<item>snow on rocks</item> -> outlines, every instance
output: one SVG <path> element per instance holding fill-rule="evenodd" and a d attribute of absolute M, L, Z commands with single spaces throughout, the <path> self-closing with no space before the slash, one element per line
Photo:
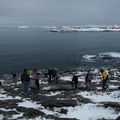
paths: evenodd
<path fill-rule="evenodd" d="M 104 92 L 100 92 L 94 93 L 96 92 L 89 92 L 86 91 L 78 93 L 78 95 L 82 95 L 83 97 L 88 98 L 94 102 L 98 102 L 109 101 L 116 102 L 120 102 L 120 96 L 116 96 L 119 95 L 120 95 L 120 91 L 116 91 L 109 93 Z"/>
<path fill-rule="evenodd" d="M 112 119 L 117 118 L 120 113 L 118 115 L 117 113 L 116 114 L 114 110 L 109 108 L 107 109 L 106 109 L 103 107 L 99 107 L 95 104 L 94 104 L 88 103 L 90 104 L 80 105 L 82 106 L 70 107 L 69 106 L 68 111 L 67 115 L 60 115 L 63 117 L 76 118 L 82 120 L 95 120 L 104 118 L 105 119 Z"/>
<path fill-rule="evenodd" d="M 20 81 L 16 88 L 13 84 L 13 86 L 5 84 L 4 85 L 0 90 L 0 99 L 1 105 L 0 103 L 1 110 L 0 108 L 1 113 L 0 118 L 1 119 L 5 118 L 4 114 L 10 115 L 11 119 L 23 119 L 34 120 L 32 119 L 40 120 L 38 119 L 47 120 L 57 120 L 55 119 L 63 120 L 61 119 L 68 120 L 86 120 L 107 119 L 116 119 L 119 115 L 120 117 L 120 111 L 117 111 L 118 107 L 120 103 L 120 91 L 117 89 L 119 85 L 119 79 L 117 75 L 115 73 L 115 79 L 110 79 L 109 91 L 105 92 L 100 91 L 96 91 L 96 87 L 100 87 L 101 85 L 101 78 L 98 70 L 96 69 L 91 71 L 94 75 L 94 79 L 92 81 L 92 89 L 88 90 L 86 89 L 84 85 L 86 72 L 85 70 L 81 71 L 77 71 L 61 72 L 58 84 L 53 83 L 49 84 L 45 80 L 43 76 L 42 80 L 43 80 L 40 84 L 40 90 L 38 95 L 37 93 L 37 99 L 33 100 L 32 96 L 33 95 L 29 94 L 26 99 L 22 91 L 22 85 Z M 79 83 L 78 90 L 73 90 L 71 86 L 70 82 L 72 79 L 73 74 L 78 75 L 79 79 Z M 113 107 L 117 107 L 117 109 L 115 108 Z"/>

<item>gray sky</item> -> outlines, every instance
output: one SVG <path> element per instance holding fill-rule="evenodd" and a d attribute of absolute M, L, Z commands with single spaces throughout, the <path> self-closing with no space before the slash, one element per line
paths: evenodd
<path fill-rule="evenodd" d="M 100 24 L 98 25 L 120 24 L 120 0 L 0 0 L 0 25 L 16 24 L 35 25 L 91 25 L 89 24 L 95 25 Z"/>

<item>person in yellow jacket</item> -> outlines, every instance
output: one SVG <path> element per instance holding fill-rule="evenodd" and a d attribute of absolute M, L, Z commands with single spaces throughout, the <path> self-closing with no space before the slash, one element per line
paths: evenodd
<path fill-rule="evenodd" d="M 103 78 L 102 83 L 102 88 L 105 89 L 106 89 L 106 83 L 108 80 L 108 71 L 106 70 L 101 69 L 100 71 L 102 76 L 102 80 Z"/>
<path fill-rule="evenodd" d="M 29 68 L 28 73 L 30 77 L 30 79 L 33 74 L 33 72 L 31 68 L 30 70 Z"/>

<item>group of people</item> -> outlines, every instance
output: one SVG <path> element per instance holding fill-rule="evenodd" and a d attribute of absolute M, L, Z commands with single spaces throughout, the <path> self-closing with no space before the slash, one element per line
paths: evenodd
<path fill-rule="evenodd" d="M 101 69 L 100 72 L 101 72 L 102 80 L 102 89 L 105 90 L 106 90 L 107 86 L 107 83 L 109 79 L 108 71 L 106 70 Z M 93 78 L 93 76 L 90 70 L 88 70 L 86 75 L 85 78 L 85 84 L 87 89 L 90 89 L 91 87 L 91 82 Z M 73 76 L 71 84 L 74 89 L 77 89 L 78 87 L 78 76 L 74 75 Z"/>
<path fill-rule="evenodd" d="M 40 77 L 40 73 L 36 70 L 38 69 L 34 69 L 33 72 L 30 68 L 30 70 L 24 69 L 24 70 L 21 76 L 21 80 L 23 84 L 23 90 L 25 95 L 27 95 L 29 93 L 29 89 L 30 87 L 33 94 L 34 96 L 37 92 L 38 90 L 39 92 L 40 87 L 39 83 Z M 48 83 L 54 82 L 58 83 L 58 75 L 57 70 L 53 69 L 49 69 L 47 74 L 48 78 Z M 107 70 L 105 70 L 101 69 L 100 72 L 101 72 L 102 80 L 102 89 L 105 90 L 106 88 L 106 84 L 109 79 L 109 76 Z M 93 78 L 93 76 L 90 70 L 88 70 L 86 75 L 85 78 L 85 85 L 87 89 L 90 89 L 91 87 L 91 82 Z M 75 89 L 79 88 L 78 87 L 78 76 L 74 75 L 73 76 L 71 83 L 71 86 Z M 14 72 L 12 73 L 13 81 L 15 84 L 16 86 L 17 82 L 17 74 Z"/>
<path fill-rule="evenodd" d="M 23 84 L 24 95 L 25 94 L 26 96 L 29 92 L 29 89 L 30 87 L 33 94 L 34 96 L 37 92 L 37 90 L 38 92 L 40 88 L 39 84 L 40 74 L 37 70 L 38 69 L 34 69 L 32 73 L 32 70 L 27 71 L 27 69 L 24 69 L 24 71 L 21 76 L 21 80 Z"/>

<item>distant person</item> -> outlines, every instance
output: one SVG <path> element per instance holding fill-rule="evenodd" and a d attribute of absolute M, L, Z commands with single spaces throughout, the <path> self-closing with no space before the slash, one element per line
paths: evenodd
<path fill-rule="evenodd" d="M 78 76 L 74 75 L 72 79 L 72 80 L 71 84 L 74 89 L 77 89 L 78 87 Z"/>
<path fill-rule="evenodd" d="M 52 81 L 58 83 L 58 81 L 57 70 L 56 69 L 52 69 Z"/>
<path fill-rule="evenodd" d="M 30 77 L 28 73 L 27 74 L 27 69 L 24 69 L 24 71 L 21 76 L 21 80 L 23 84 L 24 92 L 25 95 L 29 94 L 28 93 L 29 87 Z"/>
<path fill-rule="evenodd" d="M 2 86 L 2 82 L 0 80 L 0 88 Z"/>
<path fill-rule="evenodd" d="M 34 75 L 32 75 L 30 81 L 30 85 L 32 94 L 33 100 L 36 98 L 37 91 L 36 80 Z"/>
<path fill-rule="evenodd" d="M 48 71 L 48 83 L 49 83 L 53 82 L 51 81 L 52 77 L 52 72 L 50 68 Z"/>
<path fill-rule="evenodd" d="M 34 76 L 37 88 L 38 91 L 40 88 L 39 81 L 40 77 L 40 73 L 38 73 L 37 69 L 34 69 L 33 73 L 33 77 Z"/>
<path fill-rule="evenodd" d="M 13 82 L 15 85 L 16 87 L 17 83 L 17 74 L 14 72 L 12 72 L 12 76 Z"/>
<path fill-rule="evenodd" d="M 108 79 L 109 81 L 108 71 L 106 70 L 101 69 L 100 71 L 102 76 L 102 86 L 103 90 L 106 90 Z"/>
<path fill-rule="evenodd" d="M 85 78 L 85 82 L 86 88 L 90 89 L 91 87 L 91 82 L 93 78 L 92 74 L 90 70 L 89 69 Z"/>

